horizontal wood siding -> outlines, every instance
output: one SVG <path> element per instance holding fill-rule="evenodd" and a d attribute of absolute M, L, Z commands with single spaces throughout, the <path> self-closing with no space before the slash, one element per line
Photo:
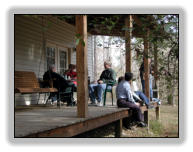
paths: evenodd
<path fill-rule="evenodd" d="M 14 48 L 15 46 L 15 71 L 31 71 L 35 72 L 37 78 L 42 78 L 44 73 L 47 69 L 46 61 L 45 52 L 43 44 L 48 46 L 52 45 L 56 47 L 67 48 L 75 48 L 75 27 L 65 22 L 60 20 L 55 17 L 49 16 L 45 16 L 33 17 L 21 15 L 15 15 L 14 33 L 15 37 L 14 36 L 15 43 Z M 26 104 L 26 101 L 29 102 L 32 100 L 32 104 L 37 102 L 39 96 L 38 94 L 30 95 L 24 95 L 16 94 L 15 97 L 16 105 Z M 89 77 L 90 75 L 92 80 L 93 76 L 93 51 L 92 36 L 88 36 L 88 61 Z M 76 64 L 76 52 L 72 51 L 71 56 L 71 62 Z M 44 97 L 48 97 L 42 94 L 39 98 L 43 101 Z"/>

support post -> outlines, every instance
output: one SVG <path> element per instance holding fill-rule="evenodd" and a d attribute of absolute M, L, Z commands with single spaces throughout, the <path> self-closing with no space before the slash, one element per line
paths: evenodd
<path fill-rule="evenodd" d="M 144 110 L 144 121 L 147 125 L 147 129 L 149 130 L 149 113 L 147 109 L 145 112 Z"/>
<path fill-rule="evenodd" d="M 149 83 L 149 71 L 150 73 L 149 68 L 148 58 L 149 50 L 149 41 L 148 43 L 149 39 L 148 41 L 149 37 L 149 29 L 147 32 L 147 35 L 145 35 L 144 40 L 144 65 L 145 79 L 145 95 L 149 98 L 150 98 L 150 94 Z"/>
<path fill-rule="evenodd" d="M 158 69 L 157 54 L 158 50 L 157 49 L 157 45 L 158 44 L 154 43 L 154 75 L 155 79 L 156 93 L 156 98 L 159 98 L 159 92 L 158 77 Z M 156 116 L 156 120 L 160 120 L 160 108 L 158 104 L 155 110 Z"/>
<path fill-rule="evenodd" d="M 122 119 L 118 120 L 115 122 L 115 137 L 119 137 L 118 138 L 122 136 Z"/>
<path fill-rule="evenodd" d="M 156 112 L 156 120 L 160 120 L 160 107 L 158 105 L 155 110 Z"/>
<path fill-rule="evenodd" d="M 76 34 L 79 34 L 80 36 L 79 44 L 76 47 L 76 56 L 77 74 L 77 116 L 83 118 L 87 117 L 88 115 L 88 74 L 87 55 L 87 16 L 85 15 L 76 15 Z"/>
<path fill-rule="evenodd" d="M 145 94 L 150 100 L 150 95 L 149 80 L 149 65 L 148 60 L 149 44 L 149 29 L 147 29 L 147 33 L 144 38 L 144 64 L 145 80 Z M 145 122 L 149 128 L 148 110 L 148 109 L 144 112 L 144 116 Z"/>
<path fill-rule="evenodd" d="M 68 64 L 71 64 L 71 53 L 72 49 L 70 48 L 68 48 Z"/>
<path fill-rule="evenodd" d="M 131 46 L 132 30 L 133 25 L 132 24 L 132 15 L 128 15 L 125 19 L 125 28 L 126 26 L 125 31 L 125 41 L 126 57 L 126 72 L 131 72 L 132 70 L 132 61 Z"/>
<path fill-rule="evenodd" d="M 157 55 L 157 50 L 158 52 L 157 48 L 157 44 L 155 42 L 154 45 L 154 73 L 156 85 L 157 88 L 157 82 L 158 78 L 157 71 L 158 73 L 158 68 Z"/>
<path fill-rule="evenodd" d="M 96 44 L 97 43 L 96 40 L 96 36 L 92 36 L 94 37 L 94 81 L 97 81 L 97 57 Z"/>

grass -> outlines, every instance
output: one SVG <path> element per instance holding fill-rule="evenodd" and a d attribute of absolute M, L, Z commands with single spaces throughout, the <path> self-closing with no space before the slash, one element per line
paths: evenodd
<path fill-rule="evenodd" d="M 149 110 L 149 119 L 150 119 L 149 124 L 149 128 L 148 132 L 147 129 L 143 128 L 135 128 L 130 130 L 126 130 L 124 129 L 123 133 L 124 133 L 123 137 L 178 137 L 178 106 L 172 107 L 174 106 L 166 105 L 161 105 L 160 108 L 160 117 L 161 117 L 159 121 L 156 120 L 155 113 L 154 109 Z"/>
<path fill-rule="evenodd" d="M 161 105 L 160 108 L 160 117 L 161 117 L 159 121 L 156 120 L 155 109 L 153 109 L 149 110 L 149 130 L 146 129 L 148 128 L 140 128 L 135 126 L 130 129 L 123 129 L 123 137 L 178 137 L 178 106 L 172 107 L 174 106 L 166 105 Z M 86 133 L 82 134 L 76 137 L 114 137 L 114 125 L 112 124 L 108 124 L 110 125 L 104 126 L 102 127 Z"/>

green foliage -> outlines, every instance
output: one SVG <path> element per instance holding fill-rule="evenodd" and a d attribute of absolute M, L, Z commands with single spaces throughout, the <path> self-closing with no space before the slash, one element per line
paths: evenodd
<path fill-rule="evenodd" d="M 75 35 L 76 45 L 79 45 L 80 42 L 82 46 L 85 46 L 85 43 L 82 36 L 79 34 L 77 34 Z"/>

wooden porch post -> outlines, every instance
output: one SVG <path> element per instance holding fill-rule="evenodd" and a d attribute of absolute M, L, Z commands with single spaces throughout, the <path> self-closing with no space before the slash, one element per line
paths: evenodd
<path fill-rule="evenodd" d="M 144 64 L 145 80 L 145 94 L 150 100 L 150 95 L 149 80 L 149 65 L 148 60 L 149 44 L 149 29 L 147 29 L 147 32 L 145 36 L 144 37 Z M 144 117 L 145 121 L 149 127 L 149 123 L 148 114 L 149 116 L 148 112 L 148 108 L 147 110 L 144 114 Z"/>
<path fill-rule="evenodd" d="M 97 57 L 96 44 L 96 36 L 92 36 L 94 37 L 94 81 L 97 81 Z"/>
<path fill-rule="evenodd" d="M 126 57 L 126 72 L 131 72 L 132 70 L 132 61 L 131 46 L 132 30 L 133 25 L 132 24 L 132 15 L 128 15 L 125 19 L 125 26 L 126 30 L 125 31 L 125 41 Z"/>
<path fill-rule="evenodd" d="M 155 78 L 156 92 L 156 98 L 159 98 L 159 93 L 158 78 L 158 74 L 157 76 L 158 69 L 157 54 L 157 50 L 158 52 L 157 48 L 157 44 L 155 42 L 154 47 L 154 74 Z M 160 108 L 158 104 L 155 110 L 156 115 L 156 119 L 159 120 L 160 118 Z"/>
<path fill-rule="evenodd" d="M 70 48 L 68 48 L 68 64 L 71 64 L 71 53 L 72 49 Z"/>
<path fill-rule="evenodd" d="M 115 122 L 115 137 L 120 138 L 122 135 L 122 119 L 118 120 Z"/>
<path fill-rule="evenodd" d="M 88 74 L 87 55 L 87 16 L 85 15 L 76 15 L 76 34 L 80 34 L 80 39 L 79 43 L 76 47 L 76 56 L 77 74 L 77 116 L 83 118 L 87 117 L 88 115 Z M 81 40 L 83 40 L 85 44 L 81 43 Z"/>
<path fill-rule="evenodd" d="M 158 78 L 157 74 L 158 70 L 157 67 L 158 67 L 157 60 L 157 44 L 154 43 L 153 47 L 154 45 L 154 70 L 155 82 L 157 83 Z M 157 85 L 157 84 L 156 83 L 156 85 Z"/>

